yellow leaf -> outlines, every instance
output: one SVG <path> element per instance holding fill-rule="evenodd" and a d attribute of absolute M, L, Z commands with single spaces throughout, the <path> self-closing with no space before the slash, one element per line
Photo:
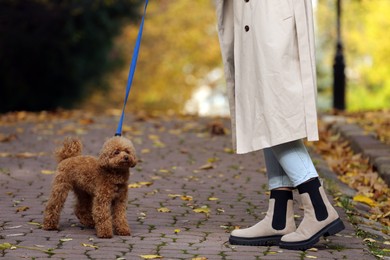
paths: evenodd
<path fill-rule="evenodd" d="M 12 244 L 8 243 L 2 243 L 4 244 L 0 244 L 0 250 L 10 249 L 12 246 Z"/>
<path fill-rule="evenodd" d="M 84 247 L 90 247 L 96 249 L 100 248 L 99 247 L 91 244 L 81 243 Z"/>
<path fill-rule="evenodd" d="M 197 257 L 195 258 L 190 259 L 192 260 L 206 260 L 209 258 L 203 257 Z"/>
<path fill-rule="evenodd" d="M 374 243 L 377 241 L 371 238 L 366 238 L 362 241 L 373 243 Z"/>
<path fill-rule="evenodd" d="M 70 238 L 63 238 L 59 240 L 62 242 L 66 242 L 71 241 L 74 239 Z"/>
<path fill-rule="evenodd" d="M 359 194 L 353 197 L 354 202 L 355 201 L 367 204 L 368 205 L 371 207 L 372 207 L 376 206 L 376 202 L 370 198 L 366 196 Z"/>
<path fill-rule="evenodd" d="M 179 194 L 168 194 L 168 196 L 172 198 L 180 197 L 183 195 Z"/>
<path fill-rule="evenodd" d="M 139 182 L 140 185 L 145 186 L 149 186 L 153 184 L 153 182 Z"/>
<path fill-rule="evenodd" d="M 176 234 L 182 231 L 179 229 L 175 229 L 174 232 Z"/>
<path fill-rule="evenodd" d="M 172 211 L 168 208 L 164 207 L 157 209 L 158 212 L 167 213 L 171 212 Z"/>
<path fill-rule="evenodd" d="M 214 168 L 213 164 L 209 163 L 207 163 L 205 164 L 200 167 L 199 168 L 199 169 L 204 170 L 213 169 Z"/>
<path fill-rule="evenodd" d="M 43 224 L 36 222 L 28 222 L 28 224 L 33 225 L 40 226 Z"/>
<path fill-rule="evenodd" d="M 146 259 L 161 259 L 162 257 L 163 256 L 155 255 L 140 255 L 141 258 Z"/>
<path fill-rule="evenodd" d="M 226 153 L 233 154 L 234 152 L 234 150 L 230 148 L 224 148 L 224 152 Z"/>
<path fill-rule="evenodd" d="M 42 175 L 43 174 L 48 174 L 46 175 L 53 174 L 57 171 L 49 170 L 41 170 Z"/>
<path fill-rule="evenodd" d="M 14 155 L 18 158 L 29 158 L 38 157 L 44 155 L 44 153 L 43 152 L 39 153 L 24 152 L 22 153 L 18 153 Z"/>
<path fill-rule="evenodd" d="M 193 209 L 194 212 L 199 213 L 203 213 L 208 214 L 210 213 L 210 209 L 206 207 L 203 207 L 199 208 Z"/>
<path fill-rule="evenodd" d="M 209 197 L 208 200 L 211 201 L 215 201 L 219 200 L 219 198 L 213 197 Z"/>
<path fill-rule="evenodd" d="M 317 257 L 315 256 L 310 255 L 306 255 L 305 257 L 311 259 L 317 259 Z"/>
<path fill-rule="evenodd" d="M 23 206 L 18 208 L 17 208 L 16 212 L 19 212 L 28 210 L 30 208 L 27 206 Z"/>
<path fill-rule="evenodd" d="M 192 201 L 193 199 L 193 197 L 191 196 L 184 195 L 180 197 L 182 200 L 187 201 Z"/>
<path fill-rule="evenodd" d="M 138 183 L 132 183 L 128 185 L 128 188 L 139 188 L 142 186 Z"/>
<path fill-rule="evenodd" d="M 150 149 L 142 149 L 141 152 L 143 154 L 150 153 Z"/>
<path fill-rule="evenodd" d="M 210 163 L 212 163 L 218 161 L 218 158 L 214 157 L 210 158 L 208 158 L 207 162 Z"/>
<path fill-rule="evenodd" d="M 159 136 L 155 135 L 150 135 L 148 136 L 150 140 L 159 140 Z"/>
<path fill-rule="evenodd" d="M 128 185 L 128 188 L 141 188 L 143 186 L 149 186 L 153 184 L 153 182 L 138 182 L 136 183 L 132 183 Z"/>

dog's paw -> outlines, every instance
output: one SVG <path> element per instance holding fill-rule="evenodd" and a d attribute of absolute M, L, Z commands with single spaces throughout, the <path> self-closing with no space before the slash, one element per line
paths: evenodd
<path fill-rule="evenodd" d="M 44 230 L 49 230 L 47 231 L 54 230 L 59 230 L 59 227 L 57 225 L 43 224 L 42 227 Z"/>
<path fill-rule="evenodd" d="M 97 228 L 97 236 L 100 238 L 111 238 L 113 237 L 113 233 L 112 229 L 103 229 L 103 230 L 99 228 Z"/>
<path fill-rule="evenodd" d="M 116 230 L 116 233 L 121 236 L 130 236 L 131 234 L 130 229 L 119 229 L 121 230 Z"/>
<path fill-rule="evenodd" d="M 113 237 L 112 233 L 110 234 L 106 234 L 102 233 L 104 234 L 97 234 L 97 237 L 100 238 L 112 238 Z"/>

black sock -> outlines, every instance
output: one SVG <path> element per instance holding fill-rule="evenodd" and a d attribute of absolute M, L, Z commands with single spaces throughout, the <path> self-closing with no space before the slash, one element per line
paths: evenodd
<path fill-rule="evenodd" d="M 328 213 L 326 207 L 319 191 L 319 187 L 322 187 L 318 178 L 316 178 L 302 184 L 298 185 L 297 189 L 298 187 L 299 194 L 308 193 L 312 202 L 317 220 L 320 221 L 324 220 L 328 217 Z"/>
<path fill-rule="evenodd" d="M 288 200 L 292 200 L 293 196 L 292 191 L 284 190 L 271 190 L 270 200 L 271 199 L 275 199 L 274 209 L 273 216 L 272 224 L 272 228 L 276 230 L 283 230 L 286 226 L 286 218 L 287 204 Z"/>

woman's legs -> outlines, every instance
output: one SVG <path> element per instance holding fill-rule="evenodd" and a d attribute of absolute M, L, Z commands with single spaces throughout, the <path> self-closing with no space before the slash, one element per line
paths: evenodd
<path fill-rule="evenodd" d="M 289 178 L 275 156 L 271 148 L 264 149 L 264 153 L 268 175 L 270 194 L 268 210 L 265 217 L 258 223 L 248 228 L 235 230 L 230 235 L 229 242 L 234 245 L 250 245 L 254 246 L 269 245 L 278 245 L 282 236 L 296 230 L 293 209 L 293 192 L 292 194 L 293 185 Z"/>
<path fill-rule="evenodd" d="M 271 166 L 268 172 L 269 176 L 269 184 L 270 188 L 280 189 L 282 187 L 286 187 L 286 174 L 291 182 L 293 187 L 297 187 L 301 198 L 304 211 L 304 217 L 297 230 L 283 236 L 280 242 L 280 247 L 288 249 L 305 250 L 311 247 L 318 242 L 321 236 L 327 236 L 335 234 L 344 229 L 344 225 L 340 219 L 336 211 L 331 205 L 319 180 L 317 172 L 305 147 L 301 139 L 275 146 L 270 148 L 276 159 L 276 161 L 269 155 L 269 151 L 265 151 L 266 157 L 266 164 Z M 280 164 L 278 167 L 277 162 Z"/>
<path fill-rule="evenodd" d="M 282 188 L 293 189 L 294 186 L 290 179 L 284 170 L 279 163 L 279 162 L 275 156 L 271 148 L 265 148 L 263 151 L 265 160 L 268 178 L 268 182 L 269 190 L 272 190 Z"/>
<path fill-rule="evenodd" d="M 296 140 L 294 141 L 274 146 L 270 148 L 264 149 L 269 182 L 269 188 L 273 189 L 281 187 L 295 187 L 313 178 L 317 178 L 318 175 L 310 156 L 305 147 L 302 140 Z M 269 150 L 273 150 L 271 154 Z"/>
<path fill-rule="evenodd" d="M 280 239 L 281 247 L 289 249 L 305 249 L 309 248 L 317 242 L 319 237 L 323 235 L 325 236 L 334 234 L 342 230 L 345 227 L 339 218 L 337 213 L 328 201 L 324 191 L 319 181 L 317 172 L 302 140 L 296 140 L 291 142 L 264 149 L 264 153 L 269 181 L 269 188 L 271 192 L 268 211 L 264 219 L 252 227 L 233 231 L 229 240 L 231 244 L 248 245 L 268 245 L 267 241 L 271 241 L 274 244 L 278 244 Z M 304 207 L 305 217 L 296 231 L 293 215 L 292 198 L 292 191 L 293 187 L 297 187 Z M 286 234 L 281 238 L 281 234 Z"/>

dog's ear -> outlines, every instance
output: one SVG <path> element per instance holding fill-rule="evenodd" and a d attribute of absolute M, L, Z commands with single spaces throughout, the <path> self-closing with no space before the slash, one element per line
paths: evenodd
<path fill-rule="evenodd" d="M 109 167 L 109 154 L 107 152 L 103 151 L 101 151 L 99 155 L 99 165 L 101 168 L 105 168 Z"/>

